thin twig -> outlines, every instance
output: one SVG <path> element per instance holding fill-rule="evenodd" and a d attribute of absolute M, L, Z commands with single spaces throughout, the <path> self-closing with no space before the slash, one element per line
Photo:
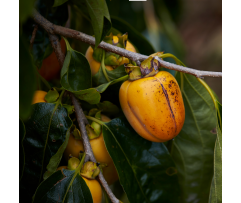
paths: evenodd
<path fill-rule="evenodd" d="M 58 36 L 57 36 L 54 34 L 47 33 L 49 34 L 49 38 L 52 46 L 57 58 L 60 65 L 62 67 L 64 62 L 65 56 L 61 49 L 61 44 L 60 44 Z"/>
<path fill-rule="evenodd" d="M 81 132 L 81 136 L 83 141 L 84 149 L 87 156 L 88 154 L 88 159 L 93 162 L 96 162 L 96 160 L 93 154 L 93 153 L 89 140 L 85 127 L 86 124 L 88 124 L 88 122 L 79 103 L 77 99 L 73 94 L 74 93 L 69 93 L 73 104 L 75 109 L 76 116 Z M 115 196 L 111 190 L 102 173 L 101 171 L 100 174 L 98 176 L 100 182 L 103 187 L 108 195 L 110 199 L 113 203 L 118 203 L 120 202 Z"/>
<path fill-rule="evenodd" d="M 30 41 L 30 50 L 32 50 L 33 45 L 35 38 L 38 28 L 38 25 L 34 25 L 34 27 Z"/>
<path fill-rule="evenodd" d="M 85 116 L 81 107 L 77 99 L 74 95 L 73 93 L 69 92 L 71 99 L 75 109 L 76 116 L 81 132 L 84 148 L 86 154 L 85 161 L 91 160 L 92 162 L 96 162 L 89 140 L 87 132 L 85 127 L 88 123 L 88 121 Z M 57 36 L 52 32 L 52 24 L 47 22 L 44 27 L 42 26 L 42 22 L 45 22 L 46 19 L 43 18 L 41 22 L 39 22 L 39 24 L 48 32 L 50 41 L 54 50 L 58 60 L 62 68 L 64 61 L 65 57 L 61 49 L 61 46 Z M 112 202 L 113 203 L 120 203 L 120 202 L 115 196 L 111 190 L 102 173 L 101 171 L 99 175 L 98 174 L 99 180 L 109 197 Z"/>
<path fill-rule="evenodd" d="M 88 122 L 77 99 L 73 94 L 69 92 L 70 97 L 74 106 L 76 116 L 79 126 L 79 127 L 81 131 L 81 137 L 83 141 L 84 149 L 86 154 L 85 161 L 86 162 L 90 160 L 94 162 L 96 162 L 96 160 L 93 154 L 93 153 L 89 140 L 85 126 L 89 123 Z"/>
<path fill-rule="evenodd" d="M 48 33 L 57 34 L 58 34 L 67 38 L 71 38 L 76 39 L 82 41 L 91 45 L 95 45 L 95 38 L 86 34 L 82 33 L 78 31 L 67 28 L 61 26 L 55 25 L 47 20 L 42 16 L 35 10 L 33 13 L 33 18 L 35 22 L 42 26 Z M 222 72 L 217 72 L 205 71 L 197 70 L 167 62 L 163 60 L 160 60 L 160 65 L 165 68 L 182 72 L 187 73 L 193 75 L 197 77 L 222 77 Z M 98 47 L 110 52 L 112 52 L 130 59 L 130 60 L 135 61 L 142 61 L 148 58 L 148 56 L 137 53 L 132 52 L 116 46 L 114 46 L 108 43 L 102 41 L 98 46 Z"/>

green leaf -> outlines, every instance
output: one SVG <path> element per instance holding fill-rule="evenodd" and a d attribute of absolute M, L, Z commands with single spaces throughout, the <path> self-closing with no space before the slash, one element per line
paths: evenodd
<path fill-rule="evenodd" d="M 54 4 L 53 7 L 56 7 L 61 5 L 68 1 L 69 0 L 54 0 Z"/>
<path fill-rule="evenodd" d="M 67 3 L 57 7 L 52 7 L 54 1 L 38 0 L 35 5 L 38 12 L 48 20 L 54 24 L 62 26 L 65 24 L 68 18 L 68 10 Z M 34 63 L 40 69 L 42 65 L 42 61 L 50 55 L 53 51 L 47 32 L 40 26 L 38 26 L 38 30 L 37 31 L 32 49 L 32 52 Z M 32 26 L 36 24 L 34 20 L 30 18 L 23 25 L 23 32 L 27 37 L 30 40 L 31 39 L 34 27 Z"/>
<path fill-rule="evenodd" d="M 119 79 L 117 79 L 112 81 L 101 85 L 95 88 L 90 88 L 85 90 L 77 91 L 70 91 L 72 92 L 76 95 L 75 96 L 81 100 L 83 100 L 91 104 L 98 104 L 100 101 L 101 96 L 100 93 L 102 93 L 106 90 L 108 86 L 119 81 Z"/>
<path fill-rule="evenodd" d="M 119 108 L 115 105 L 112 103 L 108 101 L 104 101 L 98 104 L 97 105 L 99 110 L 100 108 L 101 112 L 108 116 L 112 116 L 116 117 L 120 112 Z"/>
<path fill-rule="evenodd" d="M 180 186 L 181 186 L 182 194 L 181 202 L 188 202 L 192 203 L 197 202 L 208 202 L 209 191 L 212 179 L 213 171 L 213 154 L 216 135 L 213 135 L 211 131 L 215 128 L 216 122 L 216 118 L 214 109 L 214 105 L 210 96 L 203 85 L 192 75 L 177 72 L 176 77 L 182 92 L 185 108 L 185 122 L 183 127 L 178 136 L 174 138 L 171 154 L 177 167 Z"/>
<path fill-rule="evenodd" d="M 77 98 L 80 98 L 78 99 L 83 100 L 91 104 L 96 104 L 100 102 L 100 98 L 101 98 L 100 92 L 99 92 L 94 88 L 88 88 L 90 89 L 80 91 L 78 92 L 73 92 Z"/>
<path fill-rule="evenodd" d="M 221 104 L 217 101 L 216 100 L 217 112 L 217 137 L 215 145 L 214 154 L 214 174 L 210 191 L 209 203 L 221 203 L 222 201 L 222 132 L 221 128 L 222 120 L 222 108 Z"/>
<path fill-rule="evenodd" d="M 20 168 L 19 173 L 19 180 L 21 180 L 23 174 L 25 162 L 25 157 L 23 145 L 23 140 L 25 136 L 25 127 L 23 122 L 20 118 L 19 121 L 19 170 Z"/>
<path fill-rule="evenodd" d="M 34 6 L 34 4 L 35 0 L 20 0 L 19 3 L 19 20 L 21 23 L 25 22 L 27 18 L 31 16 Z"/>
<path fill-rule="evenodd" d="M 36 89 L 36 70 L 33 64 L 33 62 L 29 52 L 26 46 L 25 47 L 25 42 L 22 36 L 19 39 L 19 114 L 22 119 L 27 119 L 31 112 L 31 106 L 33 98 L 34 92 Z"/>
<path fill-rule="evenodd" d="M 69 170 L 63 169 L 63 171 L 64 175 L 60 170 L 56 172 L 47 179 L 40 184 L 35 194 L 33 203 L 40 203 L 44 202 L 48 203 L 57 202 L 61 202 L 65 203 L 72 202 L 91 203 L 93 202 L 91 194 L 89 189 L 83 178 L 79 175 L 79 172 L 75 177 L 75 170 Z"/>
<path fill-rule="evenodd" d="M 106 72 L 108 76 L 111 81 L 115 79 L 117 79 L 126 75 L 128 74 L 126 73 L 124 65 L 122 65 L 120 66 L 115 69 L 111 71 L 110 71 L 106 69 Z M 102 68 L 100 68 L 98 72 L 93 76 L 93 82 L 95 86 L 98 86 L 105 83 L 109 83 L 108 82 L 103 72 Z"/>
<path fill-rule="evenodd" d="M 46 168 L 47 168 L 47 170 L 44 174 L 43 179 L 44 177 L 44 181 L 46 179 L 55 172 L 60 163 L 61 160 L 66 147 L 67 147 L 67 146 L 69 139 L 70 133 L 70 129 L 68 129 L 64 143 L 61 145 L 56 154 L 52 156 Z"/>
<path fill-rule="evenodd" d="M 88 16 L 90 17 L 92 26 L 94 31 L 95 37 L 95 48 L 96 48 L 106 35 L 107 35 L 111 28 L 111 21 L 107 5 L 105 0 L 98 1 L 94 0 L 72 0 L 72 2 L 78 6 L 85 15 L 87 10 L 88 12 Z"/>
<path fill-rule="evenodd" d="M 38 103 L 33 105 L 33 112 L 30 118 L 25 122 L 26 134 L 23 143 L 25 154 L 25 166 L 22 178 L 20 182 L 20 202 L 30 202 L 33 195 L 37 187 L 42 180 L 42 176 L 45 171 L 48 164 L 52 156 L 56 154 L 63 143 L 66 139 L 66 133 L 72 124 L 71 120 L 68 116 L 67 110 L 59 105 L 56 109 L 56 104 L 44 103 Z"/>
<path fill-rule="evenodd" d="M 143 35 L 128 23 L 120 18 L 113 16 L 111 16 L 112 24 L 113 27 L 122 33 L 128 33 L 128 40 L 137 48 L 139 52 L 143 54 L 148 55 L 155 53 L 155 51 L 151 44 L 148 41 Z"/>
<path fill-rule="evenodd" d="M 118 118 L 112 120 L 103 126 L 103 135 L 107 149 L 113 160 L 119 176 L 120 182 L 131 203 L 162 202 L 178 202 L 179 190 L 177 171 L 169 153 L 163 143 L 156 143 L 145 140 L 135 132 L 126 119 L 124 117 Z"/>
<path fill-rule="evenodd" d="M 91 86 L 91 70 L 88 62 L 84 55 L 78 52 L 73 50 L 70 46 L 67 40 L 65 38 L 65 40 L 67 47 L 67 55 L 64 62 L 63 67 L 61 71 L 61 85 L 67 90 L 72 91 L 70 92 L 84 90 L 90 88 Z"/>

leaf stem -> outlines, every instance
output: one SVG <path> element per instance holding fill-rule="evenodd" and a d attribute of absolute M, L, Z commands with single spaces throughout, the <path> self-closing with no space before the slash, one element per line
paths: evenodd
<path fill-rule="evenodd" d="M 86 118 L 95 122 L 101 125 L 104 125 L 105 127 L 105 122 L 104 122 L 100 120 L 90 116 L 86 116 Z"/>
<path fill-rule="evenodd" d="M 100 66 L 107 81 L 109 82 L 112 80 L 110 80 L 106 71 L 106 67 L 104 62 L 105 56 L 105 51 L 103 50 L 102 58 L 101 63 L 101 65 Z"/>
<path fill-rule="evenodd" d="M 161 55 L 161 58 L 164 58 L 162 59 L 166 58 L 170 58 L 174 59 L 177 65 L 181 65 L 185 67 L 186 67 L 184 63 L 175 56 L 169 53 Z"/>
<path fill-rule="evenodd" d="M 63 95 L 64 95 L 65 90 L 62 90 L 62 91 L 57 101 L 57 105 L 59 105 L 61 103 Z"/>
<path fill-rule="evenodd" d="M 110 85 L 116 84 L 117 83 L 121 81 L 125 81 L 128 80 L 129 76 L 128 75 L 124 75 L 126 76 L 123 76 L 117 79 L 113 80 L 111 84 Z"/>
<path fill-rule="evenodd" d="M 36 71 L 38 75 L 38 76 L 40 79 L 46 86 L 50 91 L 51 87 L 47 81 L 42 77 L 38 71 Z"/>

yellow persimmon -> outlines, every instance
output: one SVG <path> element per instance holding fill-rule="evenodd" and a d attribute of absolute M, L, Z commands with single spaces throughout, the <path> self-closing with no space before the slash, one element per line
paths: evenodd
<path fill-rule="evenodd" d="M 39 90 L 35 91 L 33 99 L 32 104 L 44 102 L 46 103 L 45 98 L 44 100 L 46 93 L 47 95 L 47 92 Z"/>
<path fill-rule="evenodd" d="M 99 70 L 100 66 L 100 62 L 96 61 L 93 57 L 93 53 L 94 51 L 92 47 L 90 46 L 87 50 L 85 55 L 90 65 L 92 76 L 96 74 Z M 136 52 L 135 47 L 128 41 L 127 40 L 126 46 L 126 50 L 133 52 Z M 112 66 L 106 65 L 107 70 L 111 71 L 112 70 L 113 70 Z M 124 62 L 119 64 L 121 65 L 123 64 L 126 63 L 126 61 L 122 61 Z"/>
<path fill-rule="evenodd" d="M 127 119 L 136 132 L 141 136 L 146 139 L 150 141 L 157 142 L 164 142 L 169 140 L 173 138 L 178 135 L 181 130 L 184 123 L 185 117 L 185 110 L 182 95 L 178 84 L 175 78 L 169 73 L 165 71 L 159 71 L 155 76 L 149 77 L 144 78 L 133 81 L 125 81 L 122 85 L 119 92 L 119 97 L 121 106 L 124 113 Z"/>
<path fill-rule="evenodd" d="M 106 180 L 109 185 L 113 183 L 118 180 L 118 175 L 113 162 L 105 146 L 103 135 L 101 132 L 101 135 L 98 137 L 90 140 L 90 144 L 92 148 L 94 156 L 99 163 L 107 164 L 107 166 L 103 168 L 103 174 Z M 70 154 L 74 157 L 79 157 L 79 153 L 80 151 L 84 151 L 83 143 L 81 139 L 75 139 L 75 138 L 71 133 L 70 135 L 68 143 L 68 144 L 65 150 L 64 155 L 65 159 L 68 160 Z M 105 122 L 111 121 L 109 120 L 111 119 L 104 115 L 101 115 L 101 120 Z"/>
<path fill-rule="evenodd" d="M 93 179 L 91 180 L 84 177 L 82 177 L 86 183 L 91 193 L 93 201 L 93 203 L 101 203 L 102 201 L 102 190 L 100 184 L 97 180 Z"/>

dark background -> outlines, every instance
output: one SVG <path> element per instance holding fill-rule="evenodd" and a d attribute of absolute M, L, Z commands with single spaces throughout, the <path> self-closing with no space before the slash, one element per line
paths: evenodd
<path fill-rule="evenodd" d="M 148 0 L 145 2 L 134 2 L 119 0 L 112 1 L 106 0 L 111 15 L 120 17 L 128 22 L 145 36 L 149 39 L 156 51 L 162 51 L 172 53 L 182 60 L 186 65 L 188 67 L 201 70 L 214 71 L 222 71 L 222 0 Z M 207 77 L 205 80 L 215 92 L 218 96 L 222 103 L 222 78 L 213 78 Z"/>

